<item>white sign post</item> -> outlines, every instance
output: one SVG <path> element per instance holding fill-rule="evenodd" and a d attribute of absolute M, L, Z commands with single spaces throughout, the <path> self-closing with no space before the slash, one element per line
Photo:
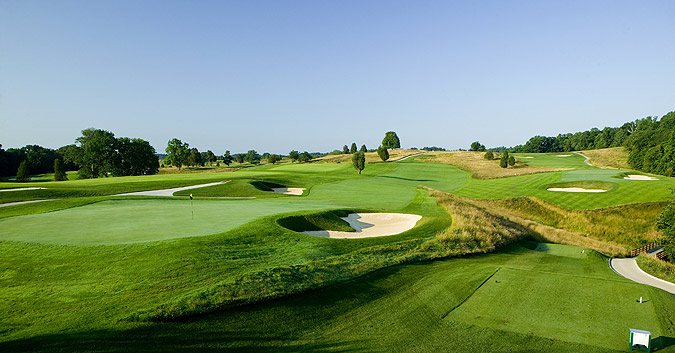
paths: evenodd
<path fill-rule="evenodd" d="M 648 352 L 651 352 L 651 333 L 648 331 L 639 330 L 635 329 L 630 329 L 630 351 L 636 350 Z"/>

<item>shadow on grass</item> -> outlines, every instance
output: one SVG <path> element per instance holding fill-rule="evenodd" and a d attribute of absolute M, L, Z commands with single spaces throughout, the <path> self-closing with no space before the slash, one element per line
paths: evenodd
<path fill-rule="evenodd" d="M 154 324 L 150 327 L 122 331 L 94 331 L 79 333 L 38 336 L 30 339 L 0 343 L 0 352 L 93 352 L 170 352 L 177 351 L 224 352 L 258 352 L 262 353 L 273 352 L 349 352 L 372 351 L 372 346 L 368 347 L 364 342 L 345 341 L 333 342 L 323 340 L 317 343 L 306 340 L 297 340 L 287 337 L 271 335 L 262 335 L 258 332 L 239 332 L 223 330 L 218 330 L 218 326 L 212 322 L 212 330 L 203 330 L 197 331 L 181 329 L 176 324 Z"/>
<path fill-rule="evenodd" d="M 660 336 L 652 340 L 652 344 L 655 349 L 658 350 L 664 349 L 675 345 L 675 338 L 671 337 L 664 336 Z"/>
<path fill-rule="evenodd" d="M 380 175 L 376 177 L 387 178 L 396 179 L 400 180 L 411 181 L 424 182 L 435 181 L 437 180 L 425 179 L 416 179 L 400 177 L 392 176 L 388 176 Z"/>

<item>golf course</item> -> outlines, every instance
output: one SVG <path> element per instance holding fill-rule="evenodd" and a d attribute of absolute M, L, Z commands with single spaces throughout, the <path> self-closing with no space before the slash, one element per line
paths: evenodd
<path fill-rule="evenodd" d="M 265 164 L 216 172 L 164 174 L 75 180 L 56 182 L 39 178 L 27 183 L 5 182 L 0 184 L 0 346 L 2 352 L 234 351 L 267 352 L 422 352 L 439 351 L 512 352 L 539 351 L 574 352 L 618 352 L 627 350 L 629 328 L 651 331 L 654 351 L 675 352 L 675 295 L 625 278 L 608 267 L 609 256 L 627 257 L 631 250 L 655 239 L 654 221 L 675 188 L 675 178 L 593 166 L 582 154 L 538 153 L 518 154 L 513 176 L 489 175 L 472 168 L 473 152 L 408 152 L 409 158 L 385 162 L 368 162 L 361 175 L 348 163 L 318 160 L 308 163 Z M 468 164 L 446 162 L 452 158 L 466 160 Z M 551 191 L 570 187 L 583 192 Z"/>

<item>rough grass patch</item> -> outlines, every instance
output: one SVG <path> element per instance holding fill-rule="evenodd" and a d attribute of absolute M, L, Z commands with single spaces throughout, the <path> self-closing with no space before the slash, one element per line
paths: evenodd
<path fill-rule="evenodd" d="M 356 230 L 350 226 L 349 223 L 339 217 L 343 217 L 352 212 L 344 210 L 340 211 L 328 211 L 296 216 L 291 216 L 278 219 L 277 222 L 280 226 L 298 232 L 327 230 L 353 232 Z"/>

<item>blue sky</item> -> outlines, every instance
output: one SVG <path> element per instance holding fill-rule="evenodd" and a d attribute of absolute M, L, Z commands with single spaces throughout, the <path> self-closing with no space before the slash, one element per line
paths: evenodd
<path fill-rule="evenodd" d="M 0 143 L 6 148 L 35 144 L 55 148 L 74 142 L 82 129 L 92 127 L 110 130 L 117 135 L 148 139 L 160 153 L 174 136 L 201 150 L 242 152 L 253 148 L 260 152 L 286 153 L 290 150 L 329 151 L 354 142 L 376 148 L 387 130 L 397 131 L 404 147 L 442 146 L 451 149 L 466 148 L 477 139 L 488 146 L 517 145 L 538 134 L 548 135 L 622 124 L 633 119 L 675 111 L 675 1 L 349 1 L 64 1 L 0 0 Z"/>

